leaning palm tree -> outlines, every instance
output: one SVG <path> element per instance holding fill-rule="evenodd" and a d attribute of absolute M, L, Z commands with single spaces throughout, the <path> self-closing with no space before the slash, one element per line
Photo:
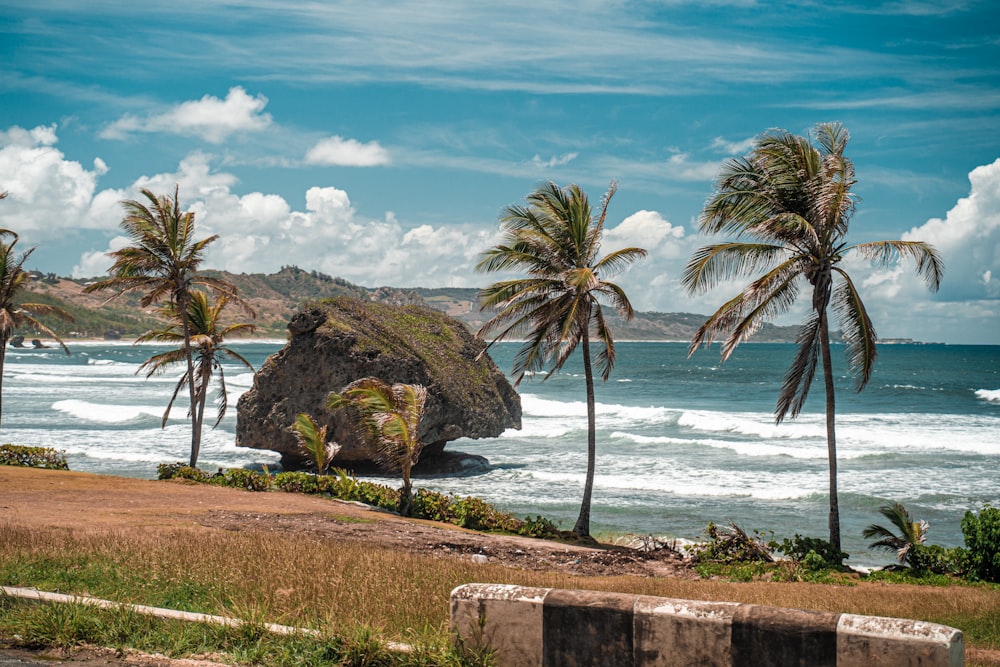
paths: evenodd
<path fill-rule="evenodd" d="M 204 258 L 205 248 L 219 237 L 215 234 L 200 240 L 195 239 L 194 212 L 181 212 L 179 202 L 179 191 L 176 186 L 174 196 L 158 196 L 146 188 L 141 191 L 148 204 L 135 200 L 122 201 L 126 213 L 120 224 L 133 244 L 107 254 L 115 260 L 109 271 L 111 277 L 88 286 L 85 291 L 113 290 L 113 298 L 128 292 L 141 292 L 140 304 L 143 308 L 165 301 L 174 308 L 180 319 L 180 329 L 184 342 L 182 353 L 187 365 L 187 377 L 195 377 L 193 354 L 191 347 L 191 327 L 188 317 L 192 288 L 196 285 L 204 286 L 236 302 L 252 315 L 252 311 L 239 299 L 236 288 L 224 280 L 200 275 L 198 270 Z M 191 461 L 196 462 L 200 448 L 201 429 L 197 418 L 196 383 L 188 383 L 192 424 Z"/>
<path fill-rule="evenodd" d="M 909 511 L 899 501 L 879 507 L 879 512 L 899 531 L 898 535 L 889 528 L 878 524 L 872 524 L 863 530 L 862 534 L 865 539 L 876 539 L 869 545 L 869 549 L 882 549 L 895 552 L 899 564 L 913 564 L 911 560 L 917 546 L 925 543 L 929 524 L 925 521 L 915 521 Z"/>
<path fill-rule="evenodd" d="M 31 248 L 20 255 L 15 251 L 18 235 L 6 229 L 0 229 L 0 415 L 2 415 L 2 387 L 3 371 L 8 341 L 18 328 L 29 328 L 42 332 L 55 339 L 66 353 L 70 354 L 69 350 L 60 337 L 50 328 L 35 318 L 39 316 L 53 315 L 73 322 L 73 316 L 62 309 L 52 305 L 21 302 L 17 302 L 18 295 L 24 287 L 29 277 L 22 267 L 35 249 Z"/>
<path fill-rule="evenodd" d="M 503 235 L 499 244 L 483 254 L 476 270 L 487 272 L 523 270 L 528 277 L 500 281 L 481 291 L 482 308 L 499 311 L 478 330 L 481 337 L 494 336 L 490 345 L 500 340 L 527 338 L 514 358 L 513 373 L 516 387 L 528 372 L 548 368 L 547 378 L 560 369 L 580 345 L 585 376 L 588 425 L 587 469 L 582 504 L 573 533 L 589 538 L 591 505 L 596 459 L 595 399 L 591 345 L 592 339 L 602 347 L 595 360 L 603 380 L 609 379 L 617 356 L 611 331 L 606 322 L 600 299 L 605 297 L 624 318 L 631 319 L 634 311 L 622 287 L 605 280 L 647 254 L 644 249 L 629 247 L 598 258 L 608 206 L 617 186 L 612 183 L 595 218 L 586 194 L 575 184 L 562 189 L 549 181 L 527 196 L 525 205 L 510 205 L 500 218 Z"/>
<path fill-rule="evenodd" d="M 706 246 L 695 252 L 684 270 L 683 283 L 691 293 L 703 293 L 727 279 L 755 277 L 747 287 L 720 307 L 694 334 L 689 352 L 693 353 L 700 344 L 708 345 L 718 336 L 726 336 L 722 348 L 723 361 L 767 320 L 789 311 L 805 281 L 810 297 L 810 315 L 798 333 L 798 351 L 784 379 L 775 410 L 776 422 L 799 414 L 805 403 L 820 357 L 822 361 L 826 404 L 826 427 L 829 467 L 829 540 L 837 552 L 841 551 L 837 479 L 834 386 L 827 310 L 832 309 L 844 338 L 849 369 L 856 379 L 856 391 L 861 391 L 869 381 L 876 358 L 876 332 L 854 282 L 840 263 L 852 251 L 880 266 L 888 266 L 902 257 L 915 259 L 917 271 L 933 290 L 938 288 L 944 270 L 940 257 L 930 244 L 914 241 L 884 241 L 848 244 L 845 239 L 856 202 L 851 189 L 855 182 L 854 166 L 843 153 L 850 135 L 840 124 L 820 124 L 814 129 L 815 146 L 809 138 L 774 129 L 760 136 L 748 156 L 731 159 L 723 165 L 714 191 L 700 215 L 700 230 L 706 234 L 730 234 L 736 239 Z"/>
<path fill-rule="evenodd" d="M 165 329 L 148 332 L 137 338 L 136 342 L 164 342 L 180 344 L 178 348 L 154 355 L 140 366 L 136 373 L 146 371 L 147 378 L 177 364 L 186 363 L 190 355 L 193 361 L 193 372 L 185 371 L 179 380 L 163 415 L 161 426 L 165 427 L 175 400 L 184 386 L 190 387 L 193 398 L 191 406 L 192 424 L 200 442 L 209 385 L 213 376 L 217 374 L 219 383 L 217 399 L 217 418 L 213 428 L 219 424 L 227 412 L 228 396 L 222 363 L 223 358 L 231 359 L 253 371 L 252 365 L 241 355 L 224 344 L 227 338 L 252 333 L 255 328 L 252 324 L 239 322 L 222 324 L 221 314 L 230 302 L 226 295 L 220 295 L 213 305 L 205 291 L 196 290 L 189 293 L 186 317 L 182 317 L 174 304 L 168 304 L 162 310 L 172 323 Z M 192 447 L 189 466 L 196 467 L 199 451 Z M 188 322 L 188 334 L 183 333 L 184 322 Z"/>
<path fill-rule="evenodd" d="M 315 467 L 317 475 L 325 475 L 334 458 L 341 448 L 339 444 L 327 440 L 328 427 L 325 425 L 321 426 L 309 415 L 305 413 L 299 413 L 291 428 L 297 440 L 301 452 L 309 457 Z"/>
<path fill-rule="evenodd" d="M 401 473 L 402 481 L 399 503 L 399 513 L 408 517 L 412 508 L 412 490 L 411 475 L 412 467 L 417 463 L 424 444 L 419 434 L 419 424 L 424 412 L 427 395 L 427 389 L 421 385 L 398 383 L 390 385 L 376 378 L 369 377 L 352 382 L 339 393 L 333 392 L 328 397 L 327 408 L 332 410 L 346 407 L 353 411 L 354 418 L 364 426 L 374 445 L 374 452 L 378 461 L 384 465 Z"/>

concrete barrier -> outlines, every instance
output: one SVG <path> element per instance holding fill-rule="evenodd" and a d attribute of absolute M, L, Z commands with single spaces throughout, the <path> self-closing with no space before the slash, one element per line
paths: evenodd
<path fill-rule="evenodd" d="M 800 610 L 722 602 L 704 602 L 615 593 L 536 588 L 490 584 L 469 584 L 456 588 L 451 595 L 451 620 L 453 636 L 459 647 L 472 651 L 487 649 L 494 651 L 497 667 L 676 667 L 694 665 L 709 667 L 756 667 L 793 665 L 807 667 L 958 667 L 964 664 L 963 633 L 953 628 L 919 621 Z"/>

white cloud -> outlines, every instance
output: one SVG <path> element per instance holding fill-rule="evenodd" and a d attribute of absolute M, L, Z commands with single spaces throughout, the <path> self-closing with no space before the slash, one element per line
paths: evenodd
<path fill-rule="evenodd" d="M 94 159 L 93 168 L 89 170 L 78 162 L 65 159 L 65 155 L 54 146 L 58 141 L 56 125 L 35 127 L 29 131 L 16 126 L 0 133 L 0 189 L 10 194 L 0 207 L 0 227 L 15 230 L 30 243 L 64 236 L 69 232 L 80 229 L 108 228 L 104 218 L 108 201 L 95 197 L 97 179 L 108 171 L 107 165 L 99 158 Z"/>
<path fill-rule="evenodd" d="M 319 165 L 365 167 L 386 165 L 390 163 L 390 156 L 387 150 L 376 141 L 362 143 L 354 139 L 345 139 L 336 135 L 320 140 L 307 153 L 305 157 L 305 163 Z"/>
<path fill-rule="evenodd" d="M 262 94 L 252 98 L 242 87 L 237 86 L 230 89 L 224 101 L 207 94 L 199 100 L 187 101 L 177 105 L 165 112 L 141 118 L 133 115 L 126 115 L 109 125 L 99 135 L 107 139 L 124 139 L 136 132 L 159 132 L 199 137 L 212 143 L 221 143 L 234 133 L 258 131 L 268 127 L 272 120 L 270 114 L 262 113 L 268 101 Z"/>
<path fill-rule="evenodd" d="M 916 273 L 913 262 L 905 259 L 887 269 L 873 270 L 860 258 L 851 255 L 845 265 L 861 286 L 862 295 L 881 337 L 902 336 L 917 330 L 924 339 L 958 342 L 995 342 L 995 332 L 1000 329 L 1000 273 L 1000 158 L 992 163 L 978 167 L 969 174 L 970 196 L 959 199 L 943 218 L 932 218 L 902 235 L 902 240 L 921 241 L 934 245 L 946 266 L 939 294 L 931 293 Z"/>
<path fill-rule="evenodd" d="M 730 141 L 726 140 L 721 137 L 716 137 L 712 140 L 711 148 L 716 151 L 724 154 L 736 156 L 746 154 L 754 145 L 756 138 L 752 137 L 736 141 Z"/>
<path fill-rule="evenodd" d="M 547 169 L 565 165 L 572 161 L 578 157 L 578 153 L 572 152 L 557 156 L 553 156 L 547 160 L 543 160 L 537 153 L 532 159 L 532 164 L 539 169 Z"/>

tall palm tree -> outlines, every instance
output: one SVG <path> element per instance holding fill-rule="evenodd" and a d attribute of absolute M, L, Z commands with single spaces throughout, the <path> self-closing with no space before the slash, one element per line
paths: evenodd
<path fill-rule="evenodd" d="M 158 196 L 146 188 L 141 191 L 148 202 L 128 200 L 121 202 L 126 212 L 120 224 L 133 244 L 107 254 L 115 260 L 109 271 L 111 277 L 88 286 L 84 291 L 114 290 L 116 297 L 128 292 L 142 292 L 140 304 L 143 308 L 165 301 L 179 314 L 181 332 L 184 342 L 183 353 L 187 366 L 187 378 L 195 376 L 189 317 L 189 304 L 193 286 L 202 285 L 240 304 L 252 316 L 252 311 L 238 298 L 236 287 L 223 280 L 200 275 L 198 270 L 204 258 L 204 249 L 217 239 L 217 234 L 196 241 L 194 212 L 181 212 L 179 201 L 179 188 L 175 187 L 173 198 L 168 195 Z M 188 383 L 192 425 L 191 464 L 197 460 L 200 448 L 201 428 L 197 418 L 196 383 Z"/>
<path fill-rule="evenodd" d="M 59 336 L 50 328 L 35 318 L 39 316 L 53 315 L 70 321 L 74 319 L 71 314 L 53 305 L 17 302 L 18 295 L 24 287 L 29 277 L 23 269 L 23 265 L 33 252 L 34 248 L 29 249 L 20 255 L 14 250 L 19 236 L 10 230 L 0 229 L 0 416 L 2 416 L 2 382 L 7 344 L 16 329 L 29 327 L 54 338 L 69 356 L 70 351 Z"/>
<path fill-rule="evenodd" d="M 911 514 L 899 501 L 879 507 L 879 511 L 899 532 L 898 536 L 890 528 L 877 524 L 872 524 L 863 530 L 862 534 L 865 539 L 877 538 L 874 542 L 869 545 L 869 549 L 883 549 L 895 552 L 899 564 L 907 564 L 914 552 L 915 547 L 925 543 L 929 524 L 925 521 L 915 521 Z"/>
<path fill-rule="evenodd" d="M 137 338 L 136 342 L 158 342 L 179 343 L 180 347 L 151 357 L 140 366 L 136 373 L 146 371 L 148 378 L 174 365 L 187 362 L 189 350 L 193 351 L 193 372 L 185 372 L 179 380 L 163 415 L 161 426 L 165 427 L 172 407 L 182 388 L 187 386 L 192 389 L 193 399 L 191 411 L 193 428 L 198 431 L 199 443 L 210 381 L 217 372 L 219 382 L 217 418 L 213 428 L 219 424 L 227 412 L 228 398 L 222 362 L 223 357 L 233 360 L 253 371 L 252 365 L 241 355 L 224 344 L 227 338 L 253 332 L 255 325 L 239 322 L 223 325 L 220 315 L 230 302 L 226 295 L 220 295 L 213 304 L 205 292 L 196 289 L 188 294 L 187 317 L 181 317 L 175 304 L 168 304 L 161 310 L 172 322 L 167 328 L 148 332 Z M 192 447 L 190 466 L 196 467 L 199 452 Z M 183 331 L 183 321 L 188 322 L 189 332 L 186 337 Z"/>
<path fill-rule="evenodd" d="M 353 410 L 356 419 L 366 427 L 374 442 L 376 457 L 380 462 L 401 473 L 402 481 L 399 505 L 399 513 L 408 517 L 412 508 L 412 494 L 411 469 L 417 463 L 424 444 L 419 434 L 419 424 L 424 412 L 427 395 L 427 389 L 421 385 L 398 383 L 390 385 L 376 378 L 364 378 L 351 383 L 340 393 L 333 392 L 329 395 L 327 405 L 329 409 L 349 408 Z"/>
<path fill-rule="evenodd" d="M 721 349 L 723 361 L 766 321 L 789 310 L 805 282 L 811 298 L 809 317 L 798 332 L 798 351 L 784 379 L 775 410 L 777 423 L 801 413 L 820 357 L 823 369 L 826 405 L 826 427 L 829 467 L 829 540 L 837 552 L 841 551 L 837 478 L 834 384 L 831 362 L 828 309 L 832 308 L 845 341 L 849 370 L 855 376 L 857 392 L 862 390 L 869 380 L 876 358 L 876 333 L 856 286 L 840 263 L 852 251 L 882 267 L 906 257 L 915 260 L 917 271 L 933 290 L 938 288 L 944 270 L 940 257 L 930 244 L 913 241 L 884 241 L 848 244 L 845 239 L 856 202 L 851 189 L 856 182 L 853 164 L 843 153 L 850 135 L 839 123 L 816 125 L 811 139 L 775 129 L 760 136 L 748 156 L 728 160 L 722 168 L 714 191 L 702 211 L 699 224 L 703 234 L 731 234 L 735 240 L 708 245 L 695 252 L 684 270 L 683 283 L 691 293 L 703 293 L 727 279 L 755 277 L 747 287 L 720 307 L 697 331 L 689 347 L 692 354 L 700 344 L 709 345 L 717 335 L 726 337 Z"/>
<path fill-rule="evenodd" d="M 527 338 L 514 359 L 513 373 L 516 387 L 528 372 L 549 368 L 546 378 L 560 369 L 580 345 L 585 375 L 588 427 L 587 469 L 582 504 L 573 532 L 589 538 L 591 505 L 596 462 L 595 403 L 591 340 L 602 346 L 595 362 L 605 382 L 610 376 L 617 356 L 611 331 L 606 322 L 600 298 L 605 298 L 626 319 L 633 318 L 633 309 L 623 288 L 604 279 L 646 255 L 646 250 L 632 247 L 619 250 L 598 259 L 608 206 L 617 186 L 612 183 L 595 218 L 586 194 L 576 184 L 561 188 L 550 181 L 526 196 L 526 205 L 510 205 L 500 217 L 502 236 L 500 244 L 483 253 L 476 269 L 483 272 L 523 270 L 528 276 L 498 282 L 480 291 L 482 308 L 499 311 L 478 330 L 481 337 L 494 336 L 491 344 L 509 338 Z"/>

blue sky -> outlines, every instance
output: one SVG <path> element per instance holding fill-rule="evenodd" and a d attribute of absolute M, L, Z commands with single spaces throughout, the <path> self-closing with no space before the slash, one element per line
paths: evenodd
<path fill-rule="evenodd" d="M 851 225 L 851 241 L 912 238 L 935 243 L 948 265 L 941 292 L 930 294 L 909 265 L 877 272 L 860 262 L 850 262 L 881 336 L 1000 345 L 1000 32 L 1000 10 L 993 1 L 757 2 L 753 0 L 574 2 L 255 2 L 0 0 L 0 189 L 11 193 L 0 205 L 0 225 L 19 231 L 37 269 L 78 276 L 103 275 L 110 263 L 104 253 L 119 246 L 120 202 L 146 187 L 165 194 L 179 183 L 182 205 L 195 211 L 200 231 L 222 235 L 208 253 L 207 265 L 239 272 L 272 272 L 289 263 L 371 286 L 482 286 L 488 279 L 472 271 L 478 254 L 496 240 L 498 213 L 546 180 L 580 184 L 597 203 L 611 180 L 618 180 L 603 248 L 647 247 L 650 258 L 618 277 L 638 309 L 709 313 L 731 295 L 731 287 L 690 298 L 677 284 L 691 251 L 709 241 L 697 233 L 697 219 L 722 160 L 745 152 L 755 136 L 773 126 L 804 134 L 818 122 L 840 121 L 849 129 L 861 203 Z"/>

